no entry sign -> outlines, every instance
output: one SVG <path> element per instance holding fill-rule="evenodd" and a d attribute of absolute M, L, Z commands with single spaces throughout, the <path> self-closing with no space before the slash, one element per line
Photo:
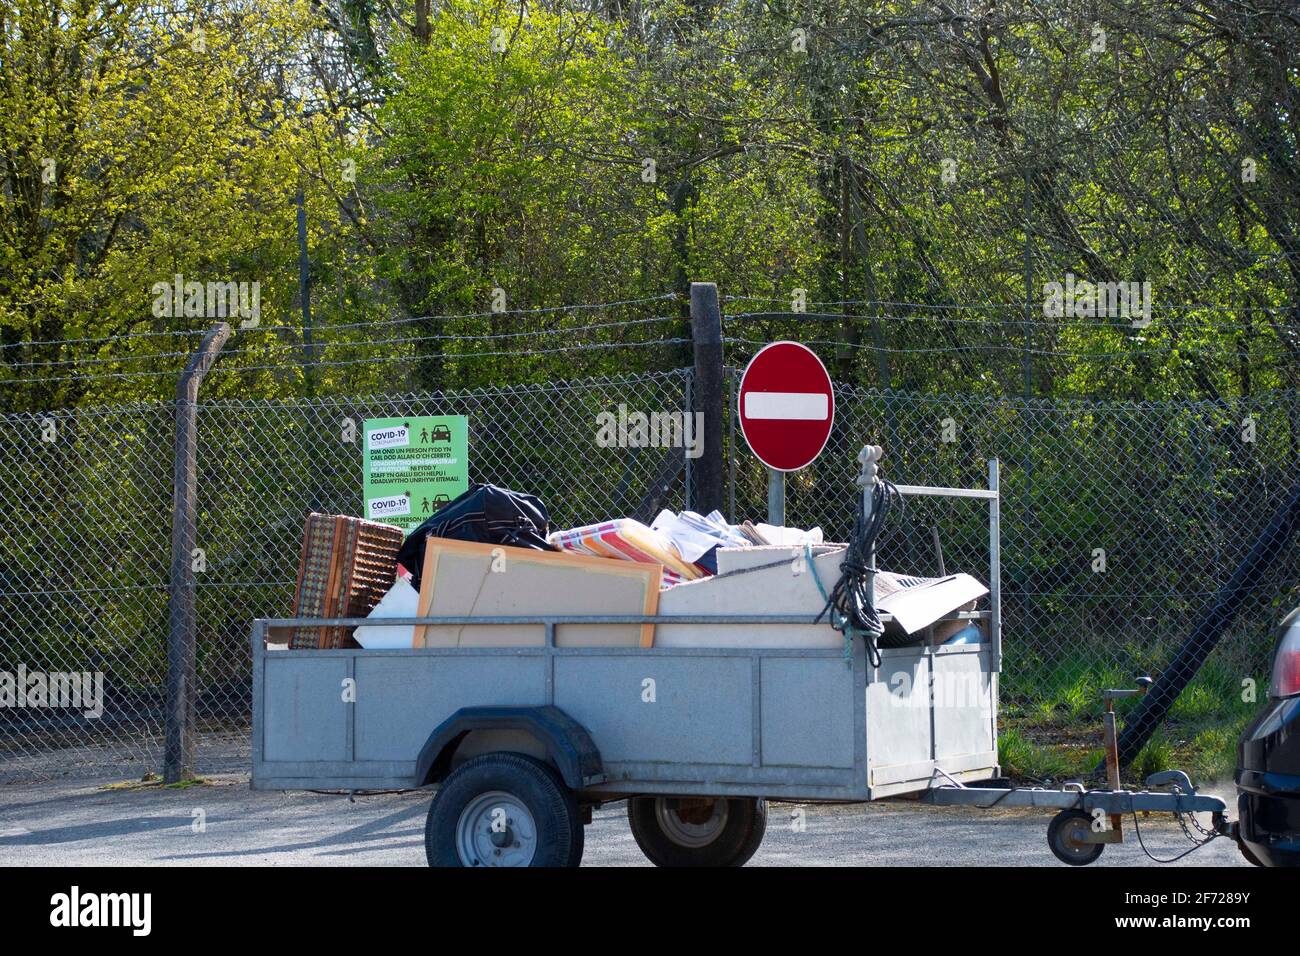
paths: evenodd
<path fill-rule="evenodd" d="M 780 341 L 765 346 L 751 359 L 742 377 L 739 393 L 739 413 L 742 432 L 753 453 L 768 467 L 781 471 L 794 471 L 809 465 L 826 445 L 834 419 L 834 398 L 830 378 L 823 364 L 814 352 L 799 343 Z"/>

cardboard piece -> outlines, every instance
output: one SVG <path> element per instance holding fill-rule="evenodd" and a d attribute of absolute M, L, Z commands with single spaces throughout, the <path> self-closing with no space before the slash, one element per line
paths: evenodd
<path fill-rule="evenodd" d="M 719 548 L 717 552 L 717 573 L 721 575 L 737 571 L 760 567 L 764 565 L 782 562 L 789 566 L 799 557 L 806 554 L 804 546 L 769 545 L 740 548 Z M 817 544 L 811 546 L 812 554 L 816 556 L 845 549 L 845 544 Z"/>
<path fill-rule="evenodd" d="M 681 584 L 660 594 L 659 615 L 769 614 L 776 615 L 806 614 L 810 623 L 826 603 L 807 565 L 797 575 L 790 548 L 751 549 L 781 556 L 777 561 L 763 560 L 757 566 Z M 744 626 L 658 625 L 655 646 L 740 647 L 842 647 L 844 637 L 824 621 L 815 625 L 748 625 Z M 840 574 L 841 548 L 813 557 L 824 586 L 831 587 Z"/>
<path fill-rule="evenodd" d="M 636 615 L 654 615 L 658 609 L 661 566 L 561 552 L 551 552 L 430 537 L 427 542 L 418 609 L 419 616 Z M 421 626 L 415 628 L 414 647 L 463 647 L 540 646 L 546 641 L 541 625 Z M 556 627 L 556 646 L 653 646 L 655 625 L 611 624 L 607 625 L 560 625 Z"/>
<path fill-rule="evenodd" d="M 719 550 L 719 570 L 728 564 L 734 568 L 730 573 L 683 583 L 662 593 L 659 606 L 661 616 L 720 614 L 808 615 L 810 621 L 822 611 L 825 601 L 808 561 L 797 562 L 788 548 L 775 548 Z M 986 587 L 970 575 L 958 574 L 939 579 L 911 577 L 880 571 L 875 578 L 875 601 L 879 612 L 896 615 L 897 624 L 910 635 L 988 592 Z M 708 627 L 660 624 L 656 634 L 656 646 L 743 647 L 832 647 L 842 644 L 842 636 L 824 620 L 818 625 L 761 625 Z M 843 548 L 820 552 L 816 546 L 811 564 L 828 593 L 839 577 Z M 749 567 L 734 567 L 751 561 L 758 562 Z M 781 555 L 774 563 L 764 557 Z"/>
<path fill-rule="evenodd" d="M 902 575 L 882 571 L 877 574 L 874 585 L 877 610 L 893 615 L 896 623 L 907 633 L 911 634 L 988 593 L 988 588 L 968 574 L 959 573 L 940 578 L 925 578 Z"/>
<path fill-rule="evenodd" d="M 384 597 L 370 612 L 366 619 L 379 621 L 385 618 L 408 618 L 418 616 L 419 595 L 412 586 L 408 577 L 400 577 Z M 353 632 L 353 639 L 364 649 L 407 648 L 414 646 L 414 626 L 386 626 L 376 624 L 359 626 Z"/>

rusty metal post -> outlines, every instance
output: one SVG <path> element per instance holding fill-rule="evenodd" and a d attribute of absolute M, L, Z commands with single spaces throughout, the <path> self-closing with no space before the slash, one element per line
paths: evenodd
<path fill-rule="evenodd" d="M 190 359 L 177 384 L 175 403 L 174 495 L 169 592 L 169 620 L 165 714 L 165 746 L 163 776 L 165 783 L 181 782 L 194 776 L 194 705 L 196 658 L 196 585 L 193 558 L 196 536 L 197 506 L 197 400 L 200 385 L 232 332 L 230 326 L 223 322 L 212 327 Z"/>

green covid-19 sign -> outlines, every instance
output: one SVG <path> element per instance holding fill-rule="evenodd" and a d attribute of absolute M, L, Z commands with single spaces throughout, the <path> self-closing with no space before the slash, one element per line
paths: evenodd
<path fill-rule="evenodd" d="M 403 418 L 368 419 L 364 425 L 364 513 L 367 518 L 399 527 L 408 533 L 440 508 L 468 489 L 468 420 L 466 416 L 423 416 Z"/>

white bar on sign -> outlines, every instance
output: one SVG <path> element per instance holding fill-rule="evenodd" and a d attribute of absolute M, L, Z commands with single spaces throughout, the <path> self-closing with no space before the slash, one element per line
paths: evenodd
<path fill-rule="evenodd" d="M 747 392 L 745 396 L 744 413 L 747 418 L 754 419 L 806 420 L 822 421 L 829 417 L 828 396 L 824 393 L 770 392 Z"/>

